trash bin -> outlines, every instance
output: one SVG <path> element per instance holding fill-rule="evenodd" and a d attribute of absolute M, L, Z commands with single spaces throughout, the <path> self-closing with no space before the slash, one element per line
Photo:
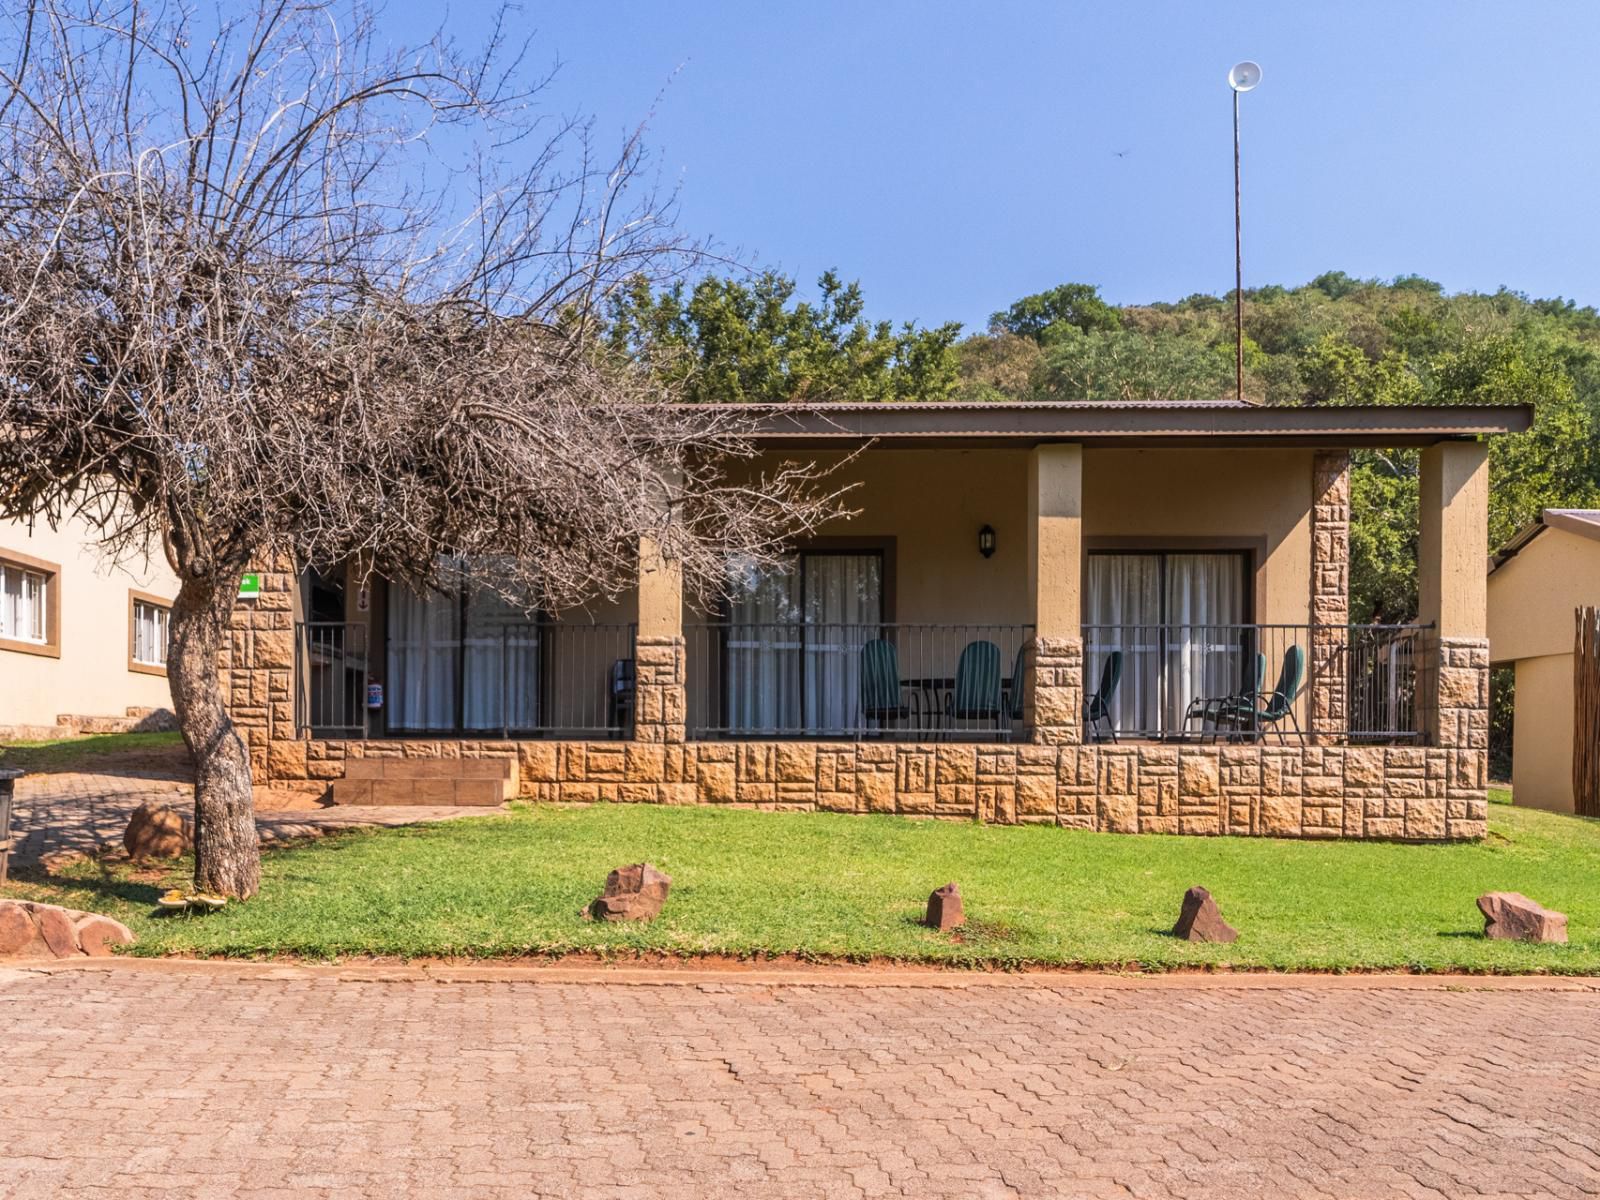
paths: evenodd
<path fill-rule="evenodd" d="M 0 884 L 4 884 L 7 878 L 11 845 L 11 820 L 15 781 L 26 773 L 20 769 L 0 766 Z"/>

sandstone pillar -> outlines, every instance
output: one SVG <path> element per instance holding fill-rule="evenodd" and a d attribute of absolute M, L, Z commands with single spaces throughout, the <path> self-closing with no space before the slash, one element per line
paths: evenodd
<path fill-rule="evenodd" d="M 680 566 L 664 557 L 656 540 L 647 536 L 640 539 L 637 636 L 636 650 L 635 741 L 680 743 L 686 740 L 685 643 L 683 632 L 683 587 Z"/>
<path fill-rule="evenodd" d="M 1350 516 L 1349 453 L 1341 451 L 1314 454 L 1312 476 L 1311 648 L 1309 728 L 1315 742 L 1325 744 L 1342 741 L 1348 728 L 1347 631 L 1349 620 L 1349 528 Z"/>
<path fill-rule="evenodd" d="M 1025 722 L 1034 741 L 1052 744 L 1075 744 L 1082 741 L 1083 651 L 1081 624 L 1082 513 L 1083 449 L 1075 443 L 1038 446 L 1030 456 L 1028 478 L 1028 582 L 1035 631 L 1029 678 L 1025 691 Z"/>

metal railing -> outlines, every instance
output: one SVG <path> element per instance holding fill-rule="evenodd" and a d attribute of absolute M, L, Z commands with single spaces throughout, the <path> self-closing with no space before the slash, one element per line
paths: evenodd
<path fill-rule="evenodd" d="M 1021 732 L 1023 649 L 1033 643 L 1032 625 L 983 623 L 946 624 L 729 621 L 686 626 L 688 735 L 696 739 L 779 737 L 975 741 L 1012 739 Z"/>
<path fill-rule="evenodd" d="M 1367 742 L 1420 742 L 1431 627 L 1412 625 L 1321 626 L 1273 624 L 1099 624 L 1084 626 L 1084 684 L 1086 737 L 1097 740 L 1125 737 L 1162 740 L 1299 741 L 1314 733 Z M 1113 685 L 1106 666 L 1114 654 L 1120 656 L 1120 674 Z M 1330 700 L 1319 709 L 1312 698 L 1320 688 Z"/>
<path fill-rule="evenodd" d="M 364 622 L 309 622 L 296 624 L 296 728 L 317 738 L 364 737 L 367 727 L 366 693 L 369 680 L 368 625 Z"/>
<path fill-rule="evenodd" d="M 451 630 L 390 631 L 381 662 L 369 656 L 367 624 L 316 622 L 297 625 L 297 726 L 314 737 L 435 736 L 617 738 L 631 737 L 634 720 L 636 627 L 630 623 L 498 622 L 486 628 Z"/>

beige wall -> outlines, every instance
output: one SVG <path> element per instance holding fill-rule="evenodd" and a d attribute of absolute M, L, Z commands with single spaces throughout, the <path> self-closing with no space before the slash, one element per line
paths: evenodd
<path fill-rule="evenodd" d="M 1572 654 L 1575 635 L 1574 610 L 1581 605 L 1600 605 L 1600 542 L 1553 527 L 1547 528 L 1487 578 L 1488 631 L 1492 662 L 1503 663 L 1543 655 Z"/>
<path fill-rule="evenodd" d="M 831 522 L 820 533 L 826 536 L 891 537 L 895 540 L 895 621 L 1027 623 L 1032 620 L 1029 561 L 1031 450 L 872 450 L 841 469 L 839 480 L 860 483 L 846 501 L 860 515 Z M 1119 540 L 1131 545 L 1199 543 L 1257 551 L 1256 620 L 1274 623 L 1305 623 L 1309 618 L 1311 536 L 1312 450 L 1130 450 L 1087 448 L 1082 453 L 1082 538 L 1088 546 Z M 977 532 L 985 523 L 997 531 L 997 552 L 986 561 L 977 551 Z"/>
<path fill-rule="evenodd" d="M 0 558 L 11 552 L 59 564 L 59 659 L 0 648 L 0 725 L 53 725 L 57 715 L 122 716 L 129 706 L 171 708 L 167 678 L 129 670 L 130 589 L 169 599 L 176 594 L 176 582 L 164 561 L 146 562 L 142 559 L 115 567 L 104 562 L 92 545 L 92 531 L 80 522 L 66 523 L 56 532 L 41 524 L 31 530 L 21 523 L 0 523 Z"/>
<path fill-rule="evenodd" d="M 1516 676 L 1513 760 L 1513 798 L 1518 805 L 1569 812 L 1573 810 L 1572 771 L 1574 712 L 1573 650 L 1575 635 L 1575 610 L 1582 605 L 1600 605 L 1600 542 L 1553 527 L 1544 530 L 1487 578 L 1488 631 L 1492 661 L 1498 664 L 1514 663 Z"/>
<path fill-rule="evenodd" d="M 1573 811 L 1572 772 L 1574 721 L 1573 656 L 1569 653 L 1519 659 L 1515 664 L 1516 692 L 1513 744 L 1513 798 L 1516 805 L 1567 812 Z"/>
<path fill-rule="evenodd" d="M 1255 620 L 1260 623 L 1303 624 L 1309 622 L 1310 606 L 1312 451 L 1288 449 L 1150 450 L 1088 449 L 1084 456 L 1084 536 L 1090 547 L 1103 546 L 1109 540 L 1157 548 L 1183 548 L 1181 543 L 1214 543 L 1215 547 L 1256 550 Z"/>

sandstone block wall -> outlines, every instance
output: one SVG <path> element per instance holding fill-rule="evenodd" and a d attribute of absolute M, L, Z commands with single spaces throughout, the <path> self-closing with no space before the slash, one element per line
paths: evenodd
<path fill-rule="evenodd" d="M 948 744 L 873 742 L 671 742 L 611 741 L 313 741 L 304 743 L 309 778 L 340 777 L 347 757 L 432 758 L 514 756 L 519 764 L 522 796 L 538 801 L 705 804 L 776 810 L 923 815 L 1003 823 L 1039 823 L 1106 832 L 1424 840 L 1483 837 L 1487 815 L 1480 750 L 1454 748 L 1323 746 Z"/>

